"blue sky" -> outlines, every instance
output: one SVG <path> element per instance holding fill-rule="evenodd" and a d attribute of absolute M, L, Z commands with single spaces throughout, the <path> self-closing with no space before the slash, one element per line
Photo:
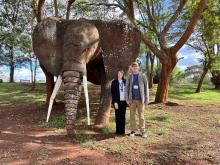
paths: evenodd
<path fill-rule="evenodd" d="M 177 54 L 178 54 L 178 57 L 184 57 L 184 58 L 180 60 L 177 64 L 177 66 L 181 68 L 183 70 L 187 69 L 186 68 L 186 67 L 191 66 L 197 64 L 198 64 L 198 58 L 202 57 L 201 56 L 201 54 L 197 52 L 193 49 L 188 46 L 184 45 Z"/>
<path fill-rule="evenodd" d="M 180 70 L 184 70 L 187 68 L 185 67 L 191 66 L 197 64 L 198 64 L 198 59 L 200 56 L 200 54 L 196 52 L 188 46 L 184 45 L 180 50 L 178 53 L 179 58 L 180 57 L 185 57 L 177 63 L 177 66 L 182 69 Z M 29 80 L 30 80 L 30 77 L 31 73 L 29 69 L 30 68 L 21 67 L 23 68 L 16 69 L 15 72 L 15 81 L 20 81 L 20 79 Z M 38 68 L 37 73 L 37 80 L 45 80 L 45 78 L 44 74 L 40 68 Z M 8 80 L 9 75 L 9 71 L 7 67 L 0 67 L 0 71 L 3 71 L 5 75 L 7 78 Z M 0 78 L 2 78 L 1 76 Z M 5 79 L 4 77 L 3 79 Z"/>

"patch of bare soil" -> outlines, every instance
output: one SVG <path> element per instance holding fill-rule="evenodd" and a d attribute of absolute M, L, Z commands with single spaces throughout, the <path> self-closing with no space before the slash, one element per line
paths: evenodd
<path fill-rule="evenodd" d="M 50 128 L 43 128 L 40 123 L 46 116 L 45 107 L 35 107 L 32 105 L 0 105 L 0 164 L 3 165 L 27 165 L 31 164 L 35 165 L 52 164 L 59 164 L 63 165 L 67 164 L 80 165 L 89 165 L 124 164 L 121 160 L 115 156 L 108 154 L 101 150 L 90 150 L 82 147 L 78 144 L 74 144 L 67 136 L 58 134 L 54 129 Z M 62 109 L 60 113 L 63 113 Z"/>
<path fill-rule="evenodd" d="M 159 111 L 176 114 L 179 121 L 171 124 L 177 126 L 172 126 L 170 133 L 164 136 L 152 136 L 148 138 L 148 141 L 155 141 L 151 143 L 144 144 L 144 148 L 141 152 L 138 147 L 133 149 L 133 154 L 126 153 L 124 154 L 125 160 L 131 164 L 142 164 L 177 165 L 181 164 L 200 165 L 207 165 L 211 164 L 218 165 L 220 164 L 220 124 L 218 119 L 213 116 L 220 116 L 220 105 L 214 105 L 216 104 L 209 105 L 191 104 L 173 105 L 169 106 L 162 104 L 152 104 L 148 107 L 151 109 L 156 109 Z M 146 123 L 147 126 L 147 120 Z"/>

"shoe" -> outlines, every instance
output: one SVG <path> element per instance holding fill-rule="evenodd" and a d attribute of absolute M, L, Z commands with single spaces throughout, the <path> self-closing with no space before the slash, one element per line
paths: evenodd
<path fill-rule="evenodd" d="M 147 133 L 146 132 L 142 132 L 141 135 L 142 138 L 147 138 Z"/>
<path fill-rule="evenodd" d="M 134 137 L 135 135 L 135 131 L 131 131 L 130 136 L 130 137 Z"/>

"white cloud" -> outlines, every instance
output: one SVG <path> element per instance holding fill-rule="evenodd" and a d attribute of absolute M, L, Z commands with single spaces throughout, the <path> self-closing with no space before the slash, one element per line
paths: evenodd
<path fill-rule="evenodd" d="M 36 79 L 37 81 L 41 80 L 46 81 L 45 75 L 44 74 L 41 68 L 38 68 L 37 70 Z"/>
<path fill-rule="evenodd" d="M 19 82 L 21 80 L 30 80 L 31 82 L 31 73 L 30 69 L 22 67 L 23 68 L 17 69 L 15 71 L 14 78 L 16 82 Z M 45 81 L 45 77 L 43 72 L 39 67 L 37 70 L 36 80 L 38 81 L 41 80 L 41 81 Z"/>
<path fill-rule="evenodd" d="M 194 65 L 199 64 L 198 58 L 201 58 L 202 57 L 201 53 L 197 52 L 193 49 L 190 47 L 186 45 L 184 45 L 177 54 L 178 54 L 178 57 L 184 57 L 184 58 L 180 60 L 177 64 L 177 66 L 184 70 L 185 68 L 186 70 L 186 67 Z"/>
<path fill-rule="evenodd" d="M 28 69 L 23 67 L 19 69 L 17 69 L 15 70 L 14 77 L 15 81 L 17 82 L 21 80 L 31 80 L 31 71 Z"/>
<path fill-rule="evenodd" d="M 177 67 L 181 69 L 183 71 L 189 66 L 185 65 L 177 65 Z"/>

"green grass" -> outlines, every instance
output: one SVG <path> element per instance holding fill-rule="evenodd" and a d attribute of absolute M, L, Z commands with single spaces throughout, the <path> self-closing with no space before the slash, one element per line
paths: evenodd
<path fill-rule="evenodd" d="M 215 90 L 214 91 L 213 86 L 204 84 L 203 87 L 202 91 L 199 93 L 195 93 L 196 87 L 198 85 L 194 84 L 172 84 L 172 86 L 170 88 L 170 100 L 175 102 L 175 101 L 179 102 L 180 101 L 184 101 L 193 103 L 206 104 L 213 104 L 220 103 L 220 99 L 219 101 L 220 96 L 220 92 L 219 90 Z"/>
<path fill-rule="evenodd" d="M 115 127 L 115 122 L 113 117 L 112 120 L 111 119 L 107 127 L 103 129 L 103 133 L 106 134 L 112 133 L 114 131 Z"/>
<path fill-rule="evenodd" d="M 41 105 L 45 103 L 45 84 L 36 84 L 36 90 L 32 91 L 31 90 L 31 86 L 30 84 L 24 85 L 26 84 L 12 83 L 0 83 L 0 104 L 21 104 L 25 103 L 28 104 L 34 104 Z"/>
<path fill-rule="evenodd" d="M 50 122 L 44 122 L 41 124 L 45 127 L 49 127 L 60 128 L 64 128 L 65 127 L 66 119 L 64 115 L 59 117 L 58 117 L 49 121 Z"/>
<path fill-rule="evenodd" d="M 29 103 L 44 104 L 46 95 L 45 90 L 45 84 L 38 84 L 36 85 L 36 89 L 35 91 L 31 91 L 31 86 L 29 85 L 24 85 L 17 83 L 0 83 L 0 103 L 9 104 Z M 212 85 L 203 85 L 203 88 L 201 93 L 195 93 L 196 85 L 197 84 L 172 84 L 170 88 L 169 95 L 169 101 L 176 102 L 187 102 L 194 103 L 209 104 L 213 104 L 220 103 L 219 99 L 220 97 L 220 91 L 214 90 Z M 154 99 L 155 94 L 156 90 L 156 86 L 150 91 L 151 101 L 155 100 Z"/>

